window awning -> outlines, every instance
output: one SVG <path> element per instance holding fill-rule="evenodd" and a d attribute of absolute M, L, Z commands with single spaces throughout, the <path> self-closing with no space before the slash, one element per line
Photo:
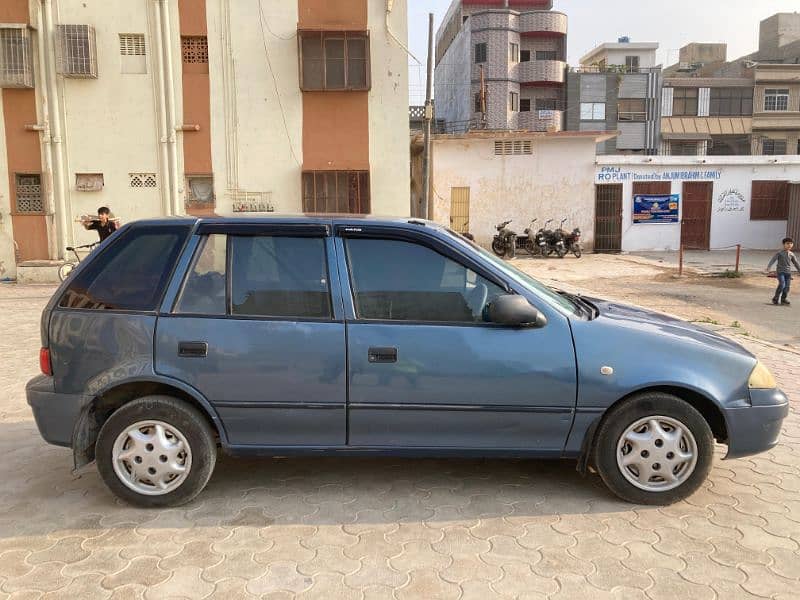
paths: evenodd
<path fill-rule="evenodd" d="M 752 117 L 732 117 L 662 117 L 662 137 L 671 134 L 682 134 L 733 135 L 749 135 L 752 131 Z M 706 138 L 694 137 L 689 139 L 708 139 Z"/>

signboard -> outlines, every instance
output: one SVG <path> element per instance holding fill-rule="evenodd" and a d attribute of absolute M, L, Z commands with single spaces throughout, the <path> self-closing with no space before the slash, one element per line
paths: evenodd
<path fill-rule="evenodd" d="M 622 167 L 604 166 L 596 174 L 596 183 L 621 183 L 629 181 L 639 181 L 643 182 L 656 181 L 710 181 L 719 180 L 723 177 L 721 170 L 705 169 L 691 170 L 687 169 L 677 170 L 669 170 L 645 172 L 623 171 Z"/>
<path fill-rule="evenodd" d="M 633 218 L 633 224 L 670 224 L 679 223 L 679 207 L 680 195 L 675 194 L 671 195 L 634 195 Z"/>

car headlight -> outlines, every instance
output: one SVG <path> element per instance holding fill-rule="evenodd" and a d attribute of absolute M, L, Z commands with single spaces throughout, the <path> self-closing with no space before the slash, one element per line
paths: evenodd
<path fill-rule="evenodd" d="M 754 368 L 750 376 L 748 383 L 750 389 L 773 389 L 777 388 L 777 383 L 775 379 L 768 369 L 759 361 Z"/>

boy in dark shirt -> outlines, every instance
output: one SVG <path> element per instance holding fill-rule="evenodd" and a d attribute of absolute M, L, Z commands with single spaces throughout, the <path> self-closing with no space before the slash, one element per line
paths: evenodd
<path fill-rule="evenodd" d="M 84 219 L 82 223 L 86 230 L 95 230 L 99 233 L 100 242 L 102 242 L 116 231 L 117 227 L 114 221 L 110 220 L 110 210 L 106 207 L 100 207 L 97 212 L 98 214 L 98 219 Z"/>
<path fill-rule="evenodd" d="M 793 264 L 800 273 L 800 266 L 795 255 L 792 251 L 794 243 L 792 238 L 787 237 L 782 240 L 783 246 L 783 250 L 778 252 L 770 261 L 767 267 L 767 272 L 771 268 L 773 264 L 777 263 L 776 271 L 777 269 L 778 286 L 771 302 L 776 305 L 781 304 L 786 305 L 790 305 L 788 298 L 792 277 L 791 269 Z"/>

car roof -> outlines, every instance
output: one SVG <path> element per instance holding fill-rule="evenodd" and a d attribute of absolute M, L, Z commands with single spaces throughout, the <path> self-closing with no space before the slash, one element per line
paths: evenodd
<path fill-rule="evenodd" d="M 405 227 L 424 226 L 436 229 L 442 229 L 441 225 L 428 220 L 406 217 L 384 217 L 368 215 L 330 214 L 272 214 L 268 216 L 223 216 L 201 217 L 182 216 L 176 217 L 164 217 L 137 221 L 138 225 L 201 224 L 270 224 L 274 225 L 287 224 L 355 225 L 362 225 L 366 224 L 384 226 Z"/>

